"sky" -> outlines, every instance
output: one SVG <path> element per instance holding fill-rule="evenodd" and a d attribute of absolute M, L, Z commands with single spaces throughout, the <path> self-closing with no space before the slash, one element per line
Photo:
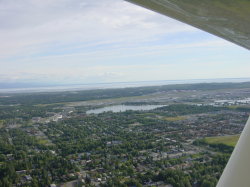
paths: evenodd
<path fill-rule="evenodd" d="M 121 82 L 140 81 L 173 80 L 192 79 L 227 78 L 242 78 L 249 77 L 250 61 L 250 54 L 248 50 L 200 30 L 185 24 L 121 0 L 21 0 L 0 0 L 0 82 L 9 83 L 14 83 L 18 82 L 27 83 L 84 84 L 89 83 Z"/>

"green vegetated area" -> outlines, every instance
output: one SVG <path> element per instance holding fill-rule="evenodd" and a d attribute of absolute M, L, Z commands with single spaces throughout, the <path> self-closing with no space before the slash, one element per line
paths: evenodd
<path fill-rule="evenodd" d="M 234 147 L 237 143 L 240 135 L 232 135 L 230 136 L 223 136 L 213 137 L 209 137 L 205 138 L 205 142 L 209 144 L 224 144 L 229 146 L 233 146 Z"/>
<path fill-rule="evenodd" d="M 171 116 L 176 117 L 180 115 L 195 114 L 203 113 L 214 112 L 224 110 L 228 110 L 228 108 L 223 107 L 205 106 L 190 105 L 182 104 L 175 104 L 167 106 L 166 106 L 155 109 L 156 113 L 159 111 L 162 115 L 169 116 Z"/>
<path fill-rule="evenodd" d="M 43 106 L 24 105 L 17 105 L 15 106 L 0 106 L 0 119 L 10 120 L 14 119 L 19 118 L 23 120 L 29 120 L 33 117 L 35 116 L 35 117 L 39 116 L 40 117 L 47 117 L 51 116 L 51 113 L 60 111 L 62 110 L 57 107 L 60 105 L 55 105 L 49 106 L 51 105 Z M 4 123 L 0 121 L 0 125 Z"/>
<path fill-rule="evenodd" d="M 214 148 L 214 150 L 227 153 L 231 153 L 232 152 L 234 148 L 237 143 L 240 136 L 238 133 L 237 135 L 219 136 L 212 137 L 208 137 L 201 139 L 196 140 L 194 143 L 194 145 L 207 145 L 212 148 Z"/>
<path fill-rule="evenodd" d="M 70 173 L 68 172 L 78 171 L 77 167 L 64 158 L 56 155 L 51 152 L 54 148 L 52 147 L 46 146 L 38 140 L 35 136 L 31 136 L 26 133 L 23 129 L 12 129 L 7 131 L 2 129 L 0 131 L 1 138 L 0 141 L 0 186 L 7 187 L 12 186 L 15 184 L 19 186 L 48 186 L 52 181 L 58 181 L 62 180 L 63 175 Z M 33 180 L 29 180 L 30 177 Z"/>
<path fill-rule="evenodd" d="M 240 134 L 249 115 L 247 108 L 242 106 L 233 107 L 203 105 L 199 107 L 195 104 L 185 104 L 176 100 L 176 104 L 172 104 L 152 110 L 146 111 L 106 112 L 99 114 L 86 114 L 86 110 L 93 106 L 70 107 L 63 104 L 56 104 L 63 93 L 51 93 L 51 97 L 56 100 L 48 105 L 41 105 L 48 102 L 49 93 L 43 95 L 35 94 L 31 103 L 20 104 L 20 100 L 28 96 L 12 96 L 19 105 L 8 105 L 15 100 L 3 101 L 9 104 L 0 105 L 0 186 L 6 187 L 17 186 L 25 187 L 29 186 L 44 187 L 54 184 L 59 186 L 71 181 L 76 184 L 72 186 L 86 186 L 119 187 L 172 185 L 174 187 L 215 187 L 218 180 L 228 160 L 233 149 L 232 145 L 238 136 L 222 137 L 218 137 L 219 134 Z M 103 98 L 104 91 L 93 92 L 93 97 Z M 69 98 L 66 94 L 66 101 L 81 99 L 78 94 L 75 99 L 72 94 Z M 184 89 L 190 85 L 181 86 L 177 84 L 175 88 Z M 204 89 L 215 89 L 215 87 L 206 85 Z M 144 90 L 157 89 L 161 87 L 151 87 Z M 141 88 L 134 89 L 136 93 L 141 92 Z M 124 88 L 124 93 L 132 91 Z M 247 110 L 237 110 L 238 107 Z M 240 83 L 237 87 L 243 87 Z M 197 140 L 197 136 L 203 138 Z M 139 105 L 147 104 L 143 102 Z M 207 98 L 211 97 L 208 93 Z"/>
<path fill-rule="evenodd" d="M 229 108 L 239 111 L 246 112 L 250 112 L 250 106 L 248 105 L 246 106 L 235 106 L 229 107 Z"/>

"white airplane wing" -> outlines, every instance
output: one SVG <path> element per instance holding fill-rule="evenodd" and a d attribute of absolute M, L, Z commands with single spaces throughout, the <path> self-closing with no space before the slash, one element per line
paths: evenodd
<path fill-rule="evenodd" d="M 250 50 L 250 0 L 125 0 L 144 7 L 167 16 L 178 20 L 198 28 L 225 39 Z"/>

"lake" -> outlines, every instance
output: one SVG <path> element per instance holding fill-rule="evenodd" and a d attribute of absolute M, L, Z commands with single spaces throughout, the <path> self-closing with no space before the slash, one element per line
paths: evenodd
<path fill-rule="evenodd" d="M 143 111 L 150 110 L 158 108 L 165 106 L 167 105 L 112 105 L 114 106 L 110 106 L 99 108 L 86 111 L 87 114 L 99 114 L 105 112 L 111 111 L 112 112 L 123 112 L 128 110 L 139 111 Z"/>

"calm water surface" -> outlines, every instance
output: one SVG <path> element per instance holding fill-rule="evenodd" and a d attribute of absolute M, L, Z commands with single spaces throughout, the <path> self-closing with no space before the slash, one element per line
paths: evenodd
<path fill-rule="evenodd" d="M 87 114 L 99 114 L 105 112 L 111 111 L 112 112 L 123 112 L 129 110 L 138 111 L 142 111 L 155 109 L 160 107 L 167 106 L 165 105 L 138 105 L 140 106 L 132 105 L 113 105 L 115 106 L 111 106 L 95 109 L 86 111 Z"/>

